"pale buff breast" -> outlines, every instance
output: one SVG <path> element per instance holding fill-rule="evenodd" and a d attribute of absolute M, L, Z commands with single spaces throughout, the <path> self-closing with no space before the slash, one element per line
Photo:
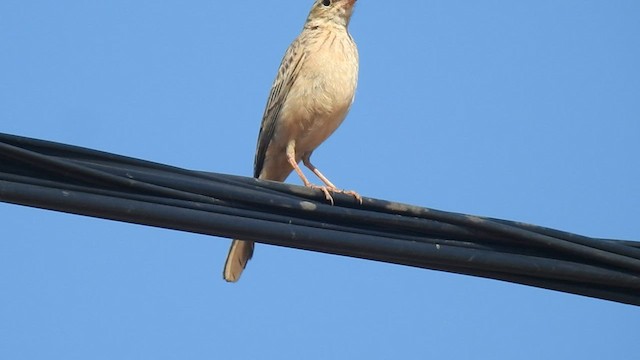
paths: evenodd
<path fill-rule="evenodd" d="M 299 161 L 304 153 L 310 153 L 332 134 L 344 120 L 353 101 L 357 84 L 358 70 L 358 54 L 354 43 L 346 31 L 337 31 L 325 38 L 314 42 L 310 45 L 302 68 L 288 95 L 281 113 L 281 119 L 282 129 L 288 129 L 288 134 L 277 134 L 296 141 L 296 157 Z"/>

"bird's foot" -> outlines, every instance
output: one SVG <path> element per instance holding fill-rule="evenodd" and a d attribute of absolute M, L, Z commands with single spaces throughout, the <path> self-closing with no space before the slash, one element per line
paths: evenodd
<path fill-rule="evenodd" d="M 359 204 L 363 204 L 362 196 L 356 192 L 352 190 L 344 190 L 329 186 L 321 186 L 310 184 L 306 186 L 308 186 L 309 188 L 321 190 L 324 194 L 327 201 L 334 205 L 334 200 L 332 194 L 339 193 L 353 196 L 357 200 Z"/>
<path fill-rule="evenodd" d="M 327 186 L 320 186 L 312 184 L 307 184 L 306 186 L 312 189 L 315 189 L 320 190 L 324 193 L 325 197 L 325 199 L 331 203 L 331 205 L 334 205 L 334 201 L 333 197 L 330 193 L 330 191 L 333 192 L 333 189 Z"/>
<path fill-rule="evenodd" d="M 358 202 L 361 206 L 363 204 L 363 200 L 361 195 L 356 192 L 352 190 L 346 190 L 334 189 L 333 192 L 336 193 L 341 193 L 346 195 L 350 195 L 354 197 Z"/>

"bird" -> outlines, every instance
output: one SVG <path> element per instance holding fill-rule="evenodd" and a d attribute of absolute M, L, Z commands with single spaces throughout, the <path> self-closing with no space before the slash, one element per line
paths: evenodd
<path fill-rule="evenodd" d="M 296 172 L 305 186 L 321 190 L 329 202 L 334 203 L 330 192 L 352 194 L 361 204 L 362 198 L 353 191 L 340 190 L 319 171 L 310 161 L 313 151 L 335 131 L 344 120 L 354 100 L 358 80 L 359 58 L 357 47 L 348 30 L 349 23 L 357 0 L 315 0 L 302 30 L 286 50 L 268 97 L 259 132 L 254 163 L 254 178 L 283 182 L 292 171 Z M 254 241 L 232 240 L 223 271 L 223 278 L 230 283 L 238 281 L 254 250 Z M 298 165 L 300 161 L 323 182 L 323 186 L 314 185 L 306 177 Z"/>

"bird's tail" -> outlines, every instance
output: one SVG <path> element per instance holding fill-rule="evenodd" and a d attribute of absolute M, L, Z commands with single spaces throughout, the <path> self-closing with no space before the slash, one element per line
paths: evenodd
<path fill-rule="evenodd" d="M 223 278 L 229 282 L 234 282 L 238 281 L 247 263 L 252 258 L 254 247 L 254 241 L 233 240 L 225 264 L 223 272 Z"/>

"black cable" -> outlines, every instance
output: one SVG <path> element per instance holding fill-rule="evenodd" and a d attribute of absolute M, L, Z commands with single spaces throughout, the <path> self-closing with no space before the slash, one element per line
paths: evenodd
<path fill-rule="evenodd" d="M 322 193 L 308 188 L 229 175 L 193 171 L 78 147 L 4 134 L 0 134 L 0 201 L 84 215 L 205 234 L 246 239 L 269 244 L 343 255 L 496 279 L 626 303 L 640 305 L 640 242 L 596 239 L 529 224 L 441 211 L 367 198 L 360 205 L 350 196 L 336 193 L 334 206 L 327 204 Z"/>

